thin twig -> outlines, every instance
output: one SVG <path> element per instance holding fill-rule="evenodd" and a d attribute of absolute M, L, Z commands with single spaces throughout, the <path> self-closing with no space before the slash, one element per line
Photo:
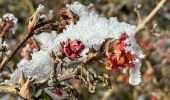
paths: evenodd
<path fill-rule="evenodd" d="M 58 78 L 58 82 L 62 82 L 73 78 L 75 77 L 77 73 L 73 72 L 74 73 L 71 73 L 67 75 L 62 76 Z"/>
<path fill-rule="evenodd" d="M 108 96 L 109 98 L 112 94 L 114 90 L 115 89 L 109 89 L 109 90 L 105 92 L 103 98 L 102 96 L 102 100 L 108 100 Z"/>
<path fill-rule="evenodd" d="M 0 64 L 0 69 L 2 69 L 12 58 L 17 52 L 25 43 L 29 38 L 33 36 L 33 34 L 27 34 L 25 38 L 21 41 L 12 53 L 4 62 Z"/>
<path fill-rule="evenodd" d="M 0 93 L 2 93 L 7 94 L 5 93 L 12 94 L 18 94 L 16 88 L 17 87 L 6 85 L 0 85 Z"/>
<path fill-rule="evenodd" d="M 4 62 L 0 64 L 0 69 L 2 69 L 14 56 L 26 42 L 26 41 L 32 37 L 35 33 L 35 31 L 39 28 L 44 26 L 47 25 L 53 21 L 50 20 L 48 21 L 43 23 L 36 26 L 35 27 L 31 33 L 27 33 L 27 34 L 23 40 L 19 43 L 12 53 Z"/>
<path fill-rule="evenodd" d="M 135 35 L 139 32 L 145 28 L 145 27 L 152 19 L 158 12 L 165 3 L 167 0 L 161 0 L 159 3 L 153 10 L 142 22 L 143 23 L 141 23 L 137 26 L 136 30 L 133 34 Z"/>
<path fill-rule="evenodd" d="M 142 21 L 141 14 L 140 16 L 140 11 L 138 7 L 138 4 L 137 7 L 134 8 L 134 12 L 136 13 L 138 22 L 137 23 L 138 26 Z"/>
<path fill-rule="evenodd" d="M 38 42 L 33 35 L 32 39 L 35 46 L 38 51 L 40 50 L 40 47 Z"/>

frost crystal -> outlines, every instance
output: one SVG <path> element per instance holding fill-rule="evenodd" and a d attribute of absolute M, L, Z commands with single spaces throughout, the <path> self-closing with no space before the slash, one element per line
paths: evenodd
<path fill-rule="evenodd" d="M 17 24 L 18 20 L 12 13 L 8 13 L 3 15 L 3 20 L 2 18 L 0 22 L 1 24 L 2 20 L 6 22 L 8 22 L 12 23 L 12 25 L 11 30 L 14 35 L 16 28 L 17 30 Z"/>
<path fill-rule="evenodd" d="M 11 54 L 11 51 L 9 50 L 9 45 L 6 43 L 6 41 L 4 41 L 2 44 L 0 44 L 0 49 L 1 51 L 0 51 L 0 57 L 2 59 L 2 57 L 4 57 L 4 55 L 10 55 Z M 1 38 L 2 39 L 2 38 Z M 2 40 L 1 41 L 2 41 Z M 3 50 L 4 49 L 4 50 Z"/>
<path fill-rule="evenodd" d="M 88 12 L 87 8 L 84 6 L 76 2 L 75 3 L 71 5 L 67 5 L 72 11 L 78 15 L 79 15 L 79 21 L 75 24 L 77 25 L 72 24 L 67 26 L 66 28 L 67 29 L 63 31 L 63 34 L 59 35 L 56 39 L 55 41 L 56 45 L 59 45 L 57 41 L 60 41 L 65 40 L 69 38 L 72 39 L 76 39 L 74 38 L 80 39 L 87 48 L 91 48 L 92 47 L 96 49 L 97 50 L 105 40 L 106 39 L 108 38 L 119 39 L 119 38 L 121 34 L 127 32 L 130 37 L 132 36 L 131 33 L 135 30 L 135 26 L 130 25 L 125 23 L 119 23 L 116 18 L 110 18 L 108 21 L 106 18 L 98 17 L 100 16 L 96 14 L 93 12 Z"/>
<path fill-rule="evenodd" d="M 36 52 L 32 54 L 32 59 L 31 61 L 27 61 L 26 59 L 21 60 L 21 61 L 18 65 L 18 69 L 16 69 L 14 73 L 11 75 L 11 79 L 10 80 L 6 80 L 5 83 L 16 83 L 19 77 L 21 69 L 22 71 L 23 69 L 24 74 L 26 75 L 24 76 L 31 77 L 29 76 L 36 77 L 37 81 L 41 80 L 45 78 L 49 75 L 51 70 L 52 62 L 51 58 L 49 57 L 47 52 L 43 51 L 38 51 L 40 52 Z"/>
<path fill-rule="evenodd" d="M 133 85 L 138 85 L 141 81 L 141 76 L 140 69 L 142 64 L 140 60 L 138 58 L 135 62 L 135 67 L 131 69 L 130 69 L 129 73 L 130 75 L 129 79 L 129 83 Z"/>
<path fill-rule="evenodd" d="M 7 21 L 11 21 L 15 24 L 16 24 L 18 20 L 12 13 L 8 13 L 3 15 L 3 20 Z"/>
<path fill-rule="evenodd" d="M 45 9 L 44 5 L 40 4 L 39 3 L 38 9 L 37 7 L 36 11 L 41 12 L 43 12 Z"/>
<path fill-rule="evenodd" d="M 129 52 L 134 53 L 137 57 L 136 61 L 134 62 L 135 66 L 133 69 L 130 69 L 130 76 L 129 81 L 132 85 L 136 85 L 140 83 L 141 82 L 140 75 L 141 60 L 143 57 L 141 50 L 134 37 L 131 33 L 134 32 L 136 27 L 132 25 L 122 22 L 118 22 L 116 18 L 112 18 L 108 19 L 101 17 L 93 11 L 90 10 L 86 7 L 77 2 L 73 2 L 75 3 L 66 6 L 72 11 L 79 16 L 79 20 L 74 24 L 67 25 L 65 30 L 60 34 L 56 36 L 54 36 L 51 34 L 41 34 L 36 37 L 43 45 L 41 49 L 41 51 L 35 52 L 32 55 L 32 60 L 30 61 L 23 61 L 18 64 L 18 69 L 12 75 L 11 79 L 9 83 L 15 82 L 18 78 L 19 69 L 22 69 L 26 75 L 27 76 L 36 76 L 39 80 L 44 78 L 49 74 L 52 63 L 51 59 L 48 54 L 48 52 L 52 50 L 56 52 L 60 52 L 60 42 L 69 39 L 73 40 L 75 39 L 79 39 L 84 45 L 85 46 L 83 51 L 82 51 L 80 55 L 84 56 L 87 51 L 91 48 L 93 47 L 94 49 L 98 50 L 99 48 L 106 39 L 111 38 L 115 39 L 119 39 L 122 34 L 126 33 L 128 36 L 125 42 L 128 46 L 124 49 Z M 44 10 L 44 6 L 40 5 L 39 6 L 36 11 L 42 11 Z"/>

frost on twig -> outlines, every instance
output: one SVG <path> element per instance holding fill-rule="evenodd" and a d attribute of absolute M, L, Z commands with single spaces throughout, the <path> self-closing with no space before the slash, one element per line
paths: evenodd
<path fill-rule="evenodd" d="M 0 34 L 1 36 L 5 35 L 10 31 L 13 33 L 15 33 L 15 31 L 17 27 L 17 23 L 18 19 L 11 13 L 6 13 L 8 14 L 4 14 L 2 18 L 0 18 Z"/>
<path fill-rule="evenodd" d="M 64 28 L 65 30 L 65 26 L 71 24 L 72 22 L 75 23 L 78 19 L 78 17 L 73 14 L 68 8 L 64 8 L 64 12 L 63 12 L 60 14 L 61 18 L 62 19 L 58 22 L 51 19 L 49 21 L 49 19 L 46 13 L 44 13 L 44 6 L 42 5 L 40 5 L 35 12 L 30 18 L 29 23 L 27 28 L 28 32 L 28 33 L 25 37 L 18 45 L 14 50 L 10 56 L 5 60 L 3 64 L 0 65 L 0 67 L 4 67 L 13 57 L 17 52 L 24 44 L 27 41 L 35 34 L 38 34 L 42 32 L 54 30 L 60 33 L 61 32 L 62 32 Z"/>

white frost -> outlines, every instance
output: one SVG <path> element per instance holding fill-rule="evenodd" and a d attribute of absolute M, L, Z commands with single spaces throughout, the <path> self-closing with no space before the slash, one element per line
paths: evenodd
<path fill-rule="evenodd" d="M 47 77 L 50 73 L 52 64 L 52 60 L 51 59 L 46 51 L 38 51 L 40 52 L 36 52 L 32 54 L 32 60 L 30 61 L 26 61 L 20 60 L 22 61 L 18 64 L 18 68 L 15 71 L 11 76 L 11 79 L 10 80 L 6 80 L 5 83 L 16 83 L 19 77 L 21 69 L 22 71 L 23 69 L 23 71 L 25 75 L 25 76 L 30 77 L 30 76 L 35 77 L 36 77 L 37 81 L 40 80 L 41 80 Z"/>
<path fill-rule="evenodd" d="M 44 5 L 40 4 L 39 3 L 38 9 L 37 7 L 36 11 L 41 12 L 43 12 L 45 9 Z"/>
<path fill-rule="evenodd" d="M 71 24 L 66 26 L 66 28 L 63 32 L 57 36 L 53 36 L 49 34 L 45 34 L 43 33 L 37 36 L 36 39 L 43 43 L 42 50 L 38 52 L 33 53 L 32 56 L 32 60 L 28 62 L 25 62 L 25 64 L 18 64 L 18 69 L 11 75 L 12 77 L 9 83 L 13 82 L 17 82 L 16 81 L 18 77 L 19 69 L 22 69 L 26 75 L 27 76 L 35 76 L 40 80 L 44 78 L 48 75 L 49 75 L 52 64 L 51 58 L 49 57 L 48 52 L 52 50 L 57 51 L 55 52 L 60 51 L 59 46 L 60 48 L 60 42 L 69 39 L 79 39 L 85 46 L 85 48 L 81 55 L 84 56 L 87 51 L 91 48 L 93 47 L 94 49 L 98 50 L 102 43 L 108 38 L 119 39 L 122 33 L 127 33 L 129 37 L 126 40 L 126 42 L 129 46 L 126 47 L 126 50 L 132 52 L 137 55 L 137 59 L 139 59 L 135 61 L 135 68 L 131 69 L 130 70 L 130 74 L 129 81 L 132 85 L 136 85 L 140 83 L 141 81 L 140 77 L 141 77 L 140 73 L 140 69 L 141 65 L 142 65 L 141 60 L 143 57 L 143 55 L 139 46 L 136 42 L 135 37 L 130 33 L 134 32 L 136 27 L 132 25 L 122 22 L 118 22 L 116 18 L 111 17 L 113 18 L 108 19 L 101 17 L 93 11 L 89 11 L 88 8 L 77 2 L 73 2 L 75 3 L 66 6 L 70 9 L 76 14 L 79 16 L 79 21 L 75 24 Z M 43 6 L 40 5 L 37 10 L 41 10 L 44 9 Z"/>
<path fill-rule="evenodd" d="M 141 81 L 141 76 L 140 69 L 142 65 L 141 61 L 138 59 L 135 61 L 135 67 L 129 70 L 129 83 L 133 85 L 138 85 Z"/>
<path fill-rule="evenodd" d="M 1 24 L 2 20 L 7 21 L 12 21 L 13 25 L 13 27 L 11 29 L 12 33 L 14 34 L 17 28 L 17 24 L 18 20 L 17 17 L 13 16 L 15 15 L 11 13 L 7 13 L 3 15 L 3 20 L 2 18 L 0 22 Z"/>

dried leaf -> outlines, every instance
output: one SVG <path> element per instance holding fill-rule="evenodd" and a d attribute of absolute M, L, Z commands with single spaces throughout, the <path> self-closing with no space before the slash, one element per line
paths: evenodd
<path fill-rule="evenodd" d="M 23 71 L 21 71 L 20 77 L 18 81 L 18 82 L 21 88 L 25 83 L 26 81 Z"/>
<path fill-rule="evenodd" d="M 35 93 L 35 88 L 33 84 L 32 80 L 28 79 L 26 82 L 21 88 L 19 93 L 20 95 L 21 96 L 26 99 L 28 99 L 32 98 Z"/>

